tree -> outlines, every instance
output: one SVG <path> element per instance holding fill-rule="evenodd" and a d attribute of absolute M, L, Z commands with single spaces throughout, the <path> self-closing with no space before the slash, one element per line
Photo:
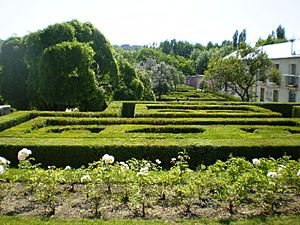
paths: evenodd
<path fill-rule="evenodd" d="M 240 34 L 238 30 L 235 31 L 235 32 L 232 39 L 233 40 L 232 42 L 234 50 L 237 50 L 239 46 L 241 43 L 245 43 L 246 41 L 246 29 L 243 29 L 241 33 Z"/>
<path fill-rule="evenodd" d="M 111 100 L 118 85 L 119 73 L 118 67 L 113 54 L 113 50 L 111 46 L 104 36 L 90 23 L 81 23 L 75 20 L 73 21 L 52 25 L 43 30 L 32 33 L 24 37 L 26 44 L 25 61 L 29 70 L 29 76 L 27 82 L 28 97 L 29 97 L 31 107 L 35 107 L 42 106 L 41 102 L 45 101 L 41 97 L 41 96 L 37 91 L 39 88 L 39 78 L 40 74 L 44 74 L 43 69 L 41 66 L 41 58 L 45 50 L 50 47 L 65 42 L 79 42 L 88 44 L 94 50 L 93 59 L 93 63 L 91 67 L 95 75 L 96 80 L 96 84 L 101 92 L 102 93 L 96 96 L 102 96 L 103 100 L 98 100 L 102 105 L 100 109 L 105 107 L 110 100 Z M 76 62 L 76 58 L 72 57 L 71 58 Z M 95 110 L 93 105 L 90 110 Z M 62 60 L 60 63 L 65 64 Z"/>
<path fill-rule="evenodd" d="M 238 37 L 239 33 L 238 35 L 238 30 L 236 30 L 233 36 L 233 44 L 234 50 L 236 50 L 238 46 Z"/>
<path fill-rule="evenodd" d="M 179 71 L 181 71 L 184 75 L 188 75 L 195 74 L 195 70 L 194 63 L 192 60 L 184 58 L 185 57 L 180 56 L 176 56 L 168 55 L 164 53 L 159 49 L 148 48 L 144 48 L 138 51 L 137 50 L 136 61 L 137 63 L 146 61 L 150 58 L 155 59 L 155 61 L 159 62 L 163 62 L 174 67 Z"/>
<path fill-rule="evenodd" d="M 195 63 L 196 72 L 199 74 L 204 74 L 204 72 L 207 68 L 209 60 L 210 60 L 211 54 L 212 51 L 204 50 L 200 50 L 196 49 L 192 52 L 191 57 Z"/>
<path fill-rule="evenodd" d="M 276 30 L 276 35 L 277 39 L 281 40 L 280 39 L 286 40 L 285 33 L 285 28 L 283 28 L 280 24 Z"/>
<path fill-rule="evenodd" d="M 28 107 L 28 103 L 26 87 L 26 82 L 28 75 L 28 71 L 24 60 L 25 44 L 22 38 L 13 37 L 3 42 L 1 46 L 0 59 L 0 65 L 2 65 L 1 77 L 0 88 L 2 97 L 10 104 L 15 108 L 20 109 L 25 109 Z"/>
<path fill-rule="evenodd" d="M 142 82 L 144 86 L 144 90 L 142 100 L 147 100 L 152 101 L 156 100 L 155 94 L 153 90 L 153 84 L 151 78 L 151 73 L 149 71 L 145 70 L 142 68 L 138 66 L 136 68 L 136 72 L 138 76 Z"/>
<path fill-rule="evenodd" d="M 142 82 L 137 74 L 136 69 L 125 59 L 119 56 L 118 60 L 120 75 L 121 78 L 119 82 L 119 86 L 116 92 L 115 93 L 115 97 L 113 97 L 117 100 L 141 100 L 143 96 L 144 92 L 144 86 Z"/>
<path fill-rule="evenodd" d="M 145 61 L 140 63 L 139 66 L 145 70 L 149 71 L 151 75 L 151 80 L 153 85 L 153 89 L 155 93 L 158 97 L 160 99 L 163 94 L 167 94 L 171 91 L 175 90 L 177 85 L 181 83 L 183 78 L 183 74 L 177 71 L 174 67 L 163 62 L 157 62 L 153 59 L 149 58 L 149 59 Z"/>
<path fill-rule="evenodd" d="M 247 42 L 246 41 L 246 29 L 242 29 L 244 30 L 239 34 L 239 44 Z"/>
<path fill-rule="evenodd" d="M 257 81 L 264 81 L 268 78 L 272 78 L 273 82 L 280 83 L 280 76 L 279 72 L 271 61 L 266 54 L 257 49 L 251 48 L 245 44 L 241 45 L 236 57 L 232 56 L 227 58 L 215 58 L 209 62 L 208 69 L 205 73 L 205 81 L 211 85 L 214 89 L 219 90 L 223 88 L 225 84 L 235 93 L 240 97 L 242 101 L 249 101 L 253 99 L 253 87 Z"/>
<path fill-rule="evenodd" d="M 79 107 L 82 111 L 91 110 L 100 110 L 103 105 L 103 94 L 97 84 L 95 73 L 92 68 L 94 61 L 93 57 L 95 53 L 93 49 L 86 43 L 72 42 L 63 42 L 46 48 L 41 56 L 40 65 L 42 69 L 38 75 L 37 79 L 39 84 L 37 92 L 39 95 L 41 100 L 39 103 L 38 107 L 42 109 L 61 110 L 71 107 Z"/>
<path fill-rule="evenodd" d="M 209 61 L 214 57 L 224 57 L 228 55 L 233 52 L 232 42 L 224 42 L 220 48 L 217 47 L 212 49 L 206 50 L 205 48 L 204 50 L 194 49 L 192 53 L 191 54 L 191 59 L 195 62 L 195 66 L 197 73 L 201 74 L 205 74 L 204 73 L 208 66 Z"/>
<path fill-rule="evenodd" d="M 288 41 L 287 40 L 285 36 L 285 30 L 280 24 L 276 30 L 276 36 L 274 29 L 271 34 L 268 35 L 267 39 L 265 39 L 259 38 L 259 39 L 256 43 L 256 47 L 261 46 L 272 44 L 280 43 Z"/>

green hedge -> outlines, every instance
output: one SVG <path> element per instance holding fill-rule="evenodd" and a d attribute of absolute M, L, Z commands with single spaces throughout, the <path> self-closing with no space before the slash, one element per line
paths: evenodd
<path fill-rule="evenodd" d="M 105 154 L 113 155 L 117 161 L 124 161 L 131 158 L 144 159 L 155 161 L 155 159 L 161 159 L 163 168 L 167 168 L 171 166 L 171 158 L 177 157 L 179 151 L 186 150 L 190 157 L 189 164 L 194 169 L 201 164 L 209 165 L 214 163 L 217 159 L 225 160 L 232 156 L 239 156 L 248 159 L 263 157 L 271 157 L 278 158 L 286 155 L 290 156 L 294 159 L 300 159 L 300 151 L 298 146 L 214 146 L 209 145 L 203 146 L 162 146 L 152 145 L 146 146 L 142 145 L 138 146 L 73 146 L 62 145 L 56 146 L 29 146 L 12 145 L 6 146 L 0 145 L 0 155 L 10 160 L 13 166 L 17 166 L 17 152 L 24 147 L 31 149 L 33 153 L 31 156 L 35 158 L 37 162 L 42 163 L 43 168 L 49 165 L 55 165 L 59 167 L 64 167 L 68 165 L 74 167 L 78 167 L 100 159 Z"/>
<path fill-rule="evenodd" d="M 121 115 L 122 117 L 126 117 L 133 118 L 135 115 L 135 103 L 129 102 L 123 102 L 122 110 Z"/>
<path fill-rule="evenodd" d="M 300 106 L 300 103 L 256 103 L 255 105 L 268 109 L 272 110 L 272 111 L 281 113 L 283 118 L 289 118 L 293 116 L 292 111 L 293 113 L 293 107 L 296 106 Z"/>
<path fill-rule="evenodd" d="M 255 117 L 259 118 L 270 117 L 281 117 L 280 113 L 273 112 L 270 110 L 259 107 L 252 105 L 226 105 L 224 104 L 220 105 L 212 104 L 214 105 L 192 104 L 180 104 L 136 104 L 135 117 L 137 117 L 174 118 L 186 118 L 184 117 L 195 118 L 199 117 L 205 118 L 220 117 L 225 118 L 231 117 L 238 118 Z M 222 112 L 213 112 L 215 111 L 224 111 Z M 165 110 L 167 112 L 161 112 Z"/>
<path fill-rule="evenodd" d="M 215 113 L 189 113 L 171 112 L 173 113 L 167 112 L 169 113 L 150 113 L 142 114 L 138 113 L 134 116 L 137 118 L 142 117 L 163 118 L 268 118 L 281 117 L 281 114 L 275 113 L 238 113 L 233 112 Z"/>
<path fill-rule="evenodd" d="M 296 118 L 300 118 L 300 106 L 294 106 L 293 109 L 293 117 Z"/>
<path fill-rule="evenodd" d="M 3 116 L 0 117 L 0 131 L 2 131 L 9 128 L 17 125 L 27 121 L 36 117 L 36 116 L 34 113 L 26 111 L 19 111 L 21 112 L 16 112 Z"/>
<path fill-rule="evenodd" d="M 300 106 L 300 103 L 281 102 L 244 102 L 241 104 L 246 105 L 255 105 L 259 107 L 263 107 L 263 108 L 271 110 L 275 112 L 281 113 L 283 118 L 291 118 L 293 115 L 293 107 L 296 106 Z M 234 102 L 226 102 L 225 104 L 240 104 L 242 103 Z"/>
<path fill-rule="evenodd" d="M 212 118 L 208 119 L 204 118 L 146 118 L 76 118 L 54 117 L 48 117 L 44 118 L 47 126 L 72 125 L 103 125 L 126 124 L 143 124 L 166 125 L 170 124 L 177 125 L 238 125 L 261 125 L 284 126 L 299 126 L 300 122 L 298 119 L 290 119 L 274 118 L 270 119 L 264 118 Z"/>

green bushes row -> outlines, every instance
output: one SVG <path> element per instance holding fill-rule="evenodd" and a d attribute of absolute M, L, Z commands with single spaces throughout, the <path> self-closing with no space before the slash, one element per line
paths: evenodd
<path fill-rule="evenodd" d="M 55 117 L 48 117 L 44 119 L 47 126 L 72 125 L 103 125 L 126 124 L 144 124 L 163 125 L 167 125 L 171 124 L 176 125 L 260 125 L 283 126 L 300 126 L 300 121 L 297 119 L 290 119 L 274 118 L 270 119 L 262 118 L 208 118 L 210 119 L 202 118 L 77 118 Z"/>
<path fill-rule="evenodd" d="M 272 111 L 281 113 L 283 118 L 289 118 L 293 116 L 292 111 L 293 113 L 293 107 L 296 106 L 300 106 L 300 103 L 256 103 L 255 105 L 268 109 L 272 110 Z"/>
<path fill-rule="evenodd" d="M 200 127 L 195 127 L 187 126 L 189 127 L 183 126 L 166 126 L 168 127 L 162 126 L 153 126 L 155 127 L 151 127 L 136 129 L 127 131 L 127 133 L 170 133 L 174 134 L 193 133 L 202 133 L 206 130 Z"/>
<path fill-rule="evenodd" d="M 250 117 L 264 118 L 262 117 L 281 117 L 280 113 L 273 112 L 270 110 L 250 105 L 205 105 L 197 104 L 193 105 L 189 104 L 136 104 L 135 117 L 152 117 L 159 118 L 157 117 L 166 118 L 170 118 L 201 117 L 205 118 L 220 117 L 226 118 L 227 117 L 241 118 Z M 166 110 L 166 113 L 161 111 Z M 218 112 L 214 112 L 215 109 Z"/>
<path fill-rule="evenodd" d="M 19 124 L 27 121 L 31 119 L 35 118 L 35 114 L 31 112 L 25 111 L 19 111 L 21 112 L 17 112 L 9 114 L 5 116 L 0 117 L 0 131 L 2 131 L 11 127 L 15 126 Z"/>
<path fill-rule="evenodd" d="M 170 145 L 158 146 L 160 145 L 139 145 L 109 146 L 101 145 L 95 146 L 59 145 L 6 145 L 0 144 L 0 155 L 11 161 L 12 166 L 16 166 L 18 162 L 16 158 L 18 151 L 25 147 L 26 147 L 32 150 L 37 163 L 42 163 L 43 168 L 52 165 L 59 167 L 64 167 L 68 165 L 75 167 L 79 167 L 82 165 L 86 165 L 90 162 L 97 161 L 105 154 L 113 155 L 117 161 L 125 161 L 132 158 L 141 159 L 145 159 L 153 161 L 160 159 L 164 168 L 169 168 L 171 165 L 171 159 L 177 156 L 179 152 L 185 149 L 190 157 L 189 164 L 192 169 L 197 168 L 200 164 L 209 165 L 213 164 L 217 159 L 225 161 L 225 160 L 232 156 L 237 157 L 244 157 L 249 160 L 257 157 L 269 157 L 278 158 L 288 154 L 293 159 L 300 159 L 300 150 L 298 146 L 287 146 L 283 145 L 273 146 L 230 146 L 222 145 L 224 146 L 202 145 L 203 146 L 188 145 L 183 147 L 178 145 L 174 146 Z"/>
<path fill-rule="evenodd" d="M 293 115 L 293 107 L 296 106 L 300 106 L 300 103 L 282 102 L 243 102 L 243 105 L 253 105 L 267 109 L 268 109 L 275 112 L 281 113 L 283 118 L 291 118 Z M 226 102 L 223 104 L 237 105 L 242 104 L 239 102 Z"/>
<path fill-rule="evenodd" d="M 148 104 L 146 105 L 147 109 L 181 109 L 200 110 L 216 110 L 220 109 L 229 110 L 241 110 L 259 112 L 271 112 L 271 110 L 269 110 L 255 106 L 247 105 L 207 105 L 209 104 L 201 105 L 193 105 L 175 104 Z"/>
<path fill-rule="evenodd" d="M 214 113 L 189 113 L 175 112 L 161 113 L 157 113 L 135 114 L 135 118 L 142 117 L 165 118 L 266 118 L 277 117 L 281 117 L 281 115 L 277 113 L 242 113 L 236 112 L 232 111 L 234 112 Z"/>

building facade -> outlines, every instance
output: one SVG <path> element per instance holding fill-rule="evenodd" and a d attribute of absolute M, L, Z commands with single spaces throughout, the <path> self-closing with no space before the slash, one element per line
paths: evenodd
<path fill-rule="evenodd" d="M 279 70 L 281 74 L 281 83 L 282 84 L 278 85 L 270 80 L 265 81 L 267 82 L 258 82 L 255 87 L 256 101 L 261 102 L 300 102 L 300 41 L 294 40 L 293 41 L 284 43 L 263 46 L 262 49 L 268 56 Z"/>
<path fill-rule="evenodd" d="M 200 88 L 200 84 L 202 79 L 203 79 L 204 75 L 196 74 L 198 75 L 186 76 L 185 79 L 184 83 L 197 89 Z"/>

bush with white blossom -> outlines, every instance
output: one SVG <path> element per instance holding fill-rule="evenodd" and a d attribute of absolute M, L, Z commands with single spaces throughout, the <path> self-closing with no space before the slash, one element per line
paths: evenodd
<path fill-rule="evenodd" d="M 36 202 L 43 204 L 50 210 L 50 215 L 54 215 L 58 202 L 59 185 L 63 183 L 71 185 L 69 191 L 74 191 L 74 184 L 82 185 L 86 203 L 92 206 L 94 210 L 94 216 L 102 216 L 102 208 L 113 202 L 120 202 L 127 205 L 138 216 L 146 216 L 148 207 L 155 204 L 176 205 L 186 213 L 192 213 L 196 202 L 208 198 L 224 206 L 230 214 L 236 213 L 240 204 L 251 199 L 253 205 L 274 213 L 279 209 L 283 194 L 300 194 L 300 162 L 284 157 L 277 159 L 255 158 L 249 161 L 242 158 L 231 158 L 225 162 L 218 161 L 214 164 L 209 166 L 200 166 L 197 171 L 190 169 L 188 164 L 189 156 L 184 152 L 180 152 L 178 158 L 169 158 L 173 165 L 168 171 L 162 170 L 161 162 L 158 158 L 153 161 L 132 159 L 122 162 L 116 162 L 114 156 L 106 154 L 96 162 L 90 163 L 87 168 L 83 167 L 78 169 L 67 166 L 61 169 L 51 166 L 47 170 L 40 168 L 39 164 L 32 164 L 34 158 L 28 158 L 33 152 L 25 147 L 19 151 L 17 156 L 23 176 L 21 180 L 27 180 L 28 192 Z M 7 176 L 6 169 L 10 163 L 6 158 L 0 156 L 0 177 Z M 3 191 L 7 186 L 2 186 Z M 6 196 L 2 195 L 2 199 Z"/>

